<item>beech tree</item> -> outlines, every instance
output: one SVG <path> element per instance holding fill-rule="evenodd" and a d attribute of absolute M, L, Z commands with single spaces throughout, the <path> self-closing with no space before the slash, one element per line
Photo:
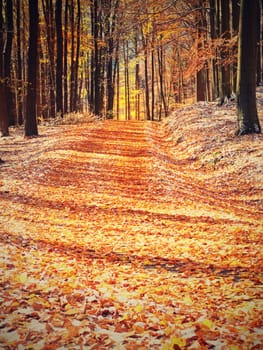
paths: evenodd
<path fill-rule="evenodd" d="M 9 122 L 7 106 L 6 91 L 7 87 L 6 83 L 6 79 L 4 69 L 5 65 L 4 64 L 4 53 L 5 47 L 4 28 L 3 7 L 3 2 L 4 1 L 0 0 L 0 107 L 1 105 L 0 112 L 0 127 L 1 135 L 4 136 L 8 136 L 9 134 Z"/>
<path fill-rule="evenodd" d="M 39 21 L 38 8 L 38 0 L 29 0 L 29 38 L 28 61 L 28 79 L 26 111 L 25 118 L 25 136 L 38 136 L 37 120 L 36 99 L 37 96 L 36 91 L 37 82 L 38 62 L 38 52 L 37 48 L 38 36 L 38 25 Z"/>
<path fill-rule="evenodd" d="M 258 0 L 241 0 L 239 34 L 238 59 L 238 69 L 237 92 L 237 110 L 238 126 L 237 135 L 242 135 L 252 133 L 261 133 L 261 127 L 258 118 L 256 100 L 256 81 L 257 59 L 257 26 L 256 22 L 257 16 Z"/>
<path fill-rule="evenodd" d="M 62 88 L 63 84 L 62 84 L 63 62 L 63 46 L 62 25 L 62 0 L 56 0 L 55 21 L 56 19 L 56 46 L 57 50 L 56 61 L 56 110 L 58 114 L 63 115 L 63 93 Z"/>
<path fill-rule="evenodd" d="M 48 0 L 42 0 L 42 6 L 45 22 L 45 43 L 47 52 L 46 67 L 46 75 L 45 79 L 47 80 L 47 85 L 48 93 L 47 91 L 48 103 L 48 115 L 55 118 L 56 112 L 56 100 L 55 96 L 56 86 L 55 48 L 55 37 L 54 22 L 55 24 L 54 16 L 55 18 L 54 11 L 52 1 Z"/>

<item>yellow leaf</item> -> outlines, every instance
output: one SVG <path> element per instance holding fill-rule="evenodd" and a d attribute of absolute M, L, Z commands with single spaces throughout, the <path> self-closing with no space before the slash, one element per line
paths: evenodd
<path fill-rule="evenodd" d="M 77 308 L 70 308 L 66 310 L 65 313 L 66 315 L 70 316 L 80 313 L 80 310 Z"/>
<path fill-rule="evenodd" d="M 189 296 L 185 296 L 183 300 L 184 303 L 188 305 L 192 305 L 193 303 L 193 302 L 190 296 L 188 295 Z"/>
<path fill-rule="evenodd" d="M 240 348 L 238 346 L 234 345 L 230 345 L 229 350 L 240 350 Z"/>
<path fill-rule="evenodd" d="M 170 344 L 167 344 L 167 343 L 163 345 L 161 349 L 162 350 L 172 350 L 170 346 Z"/>
<path fill-rule="evenodd" d="M 162 346 L 161 350 L 173 350 L 175 347 L 175 345 L 181 349 L 183 349 L 186 345 L 186 340 L 182 338 L 174 336 L 171 338 L 169 343 L 166 343 Z"/>
<path fill-rule="evenodd" d="M 168 326 L 165 330 L 165 335 L 169 336 L 172 332 L 172 327 Z"/>
<path fill-rule="evenodd" d="M 30 305 L 36 304 L 40 304 L 44 306 L 49 307 L 50 305 L 50 303 L 44 299 L 39 297 L 40 296 L 37 296 L 33 294 L 31 294 L 29 299 L 28 302 Z"/>
<path fill-rule="evenodd" d="M 186 345 L 186 341 L 185 339 L 173 336 L 171 339 L 171 344 L 173 348 L 175 346 L 173 345 L 178 345 L 180 347 L 184 347 Z"/>
<path fill-rule="evenodd" d="M 143 306 L 140 304 L 138 304 L 135 308 L 136 313 L 137 312 L 141 312 L 143 310 Z"/>
<path fill-rule="evenodd" d="M 202 322 L 202 326 L 203 325 L 211 330 L 213 330 L 215 326 L 213 322 L 211 320 L 207 319 L 206 319 Z"/>
<path fill-rule="evenodd" d="M 27 281 L 28 277 L 27 273 L 25 272 L 21 273 L 21 274 L 17 276 L 17 281 L 23 284 Z"/>

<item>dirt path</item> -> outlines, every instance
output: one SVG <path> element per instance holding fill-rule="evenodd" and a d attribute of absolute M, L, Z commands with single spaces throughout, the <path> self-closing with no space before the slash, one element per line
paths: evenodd
<path fill-rule="evenodd" d="M 164 127 L 159 123 L 102 121 L 87 125 L 43 130 L 43 137 L 27 140 L 21 137 L 1 142 L 2 158 L 7 161 L 1 166 L 0 189 L 0 245 L 1 291 L 0 340 L 1 349 L 181 349 L 261 349 L 263 345 L 262 321 L 262 197 L 258 189 L 242 179 L 237 183 L 218 170 L 197 169 L 198 159 L 192 154 L 175 153 L 175 146 Z"/>

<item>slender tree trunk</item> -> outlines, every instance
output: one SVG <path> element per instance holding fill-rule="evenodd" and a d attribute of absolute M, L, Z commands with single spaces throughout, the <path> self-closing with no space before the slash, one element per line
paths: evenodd
<path fill-rule="evenodd" d="M 222 26 L 221 31 L 227 45 L 227 42 L 230 38 L 230 5 L 229 0 L 222 0 L 221 3 L 221 12 L 222 10 L 221 19 L 221 24 Z M 221 97 L 226 97 L 229 99 L 231 95 L 232 89 L 231 90 L 230 69 L 230 65 L 228 64 L 224 64 L 222 68 L 222 81 L 223 87 L 222 85 L 223 96 Z M 230 54 L 229 49 L 224 56 L 224 53 L 222 57 L 228 59 Z"/>
<path fill-rule="evenodd" d="M 113 65 L 114 43 L 114 37 L 115 33 L 116 17 L 119 4 L 118 0 L 114 2 L 111 0 L 109 3 L 106 24 L 106 31 L 105 35 L 107 39 L 107 55 L 106 70 L 107 78 L 107 97 L 106 116 L 109 120 L 113 118 L 114 101 L 115 90 L 113 73 Z"/>
<path fill-rule="evenodd" d="M 198 36 L 198 51 L 203 49 L 204 45 L 206 44 L 207 38 L 207 29 L 206 14 L 203 7 L 203 1 L 199 1 L 198 8 L 201 8 L 200 9 L 197 14 L 198 18 L 197 28 Z M 207 67 L 203 66 L 202 66 L 200 70 L 197 72 L 196 79 L 197 83 L 196 84 L 197 91 L 196 95 L 197 97 L 197 101 L 206 101 L 207 99 L 207 93 L 206 89 L 207 85 Z"/>
<path fill-rule="evenodd" d="M 38 0 L 29 0 L 29 38 L 28 61 L 28 78 L 27 99 L 25 119 L 25 136 L 34 136 L 38 135 L 37 123 L 36 106 L 36 89 L 37 81 L 38 59 L 37 49 L 38 33 Z"/>
<path fill-rule="evenodd" d="M 56 9 L 55 13 L 56 29 L 56 45 L 57 49 L 56 58 L 56 109 L 57 113 L 61 116 L 63 116 L 63 86 L 62 82 L 63 66 L 63 46 L 62 25 L 62 0 L 56 0 Z"/>
<path fill-rule="evenodd" d="M 112 119 L 113 117 L 114 94 L 113 75 L 113 60 L 112 56 L 113 52 L 113 40 L 111 37 L 108 44 L 109 46 L 108 50 L 107 67 L 107 100 L 106 115 L 107 119 Z"/>
<path fill-rule="evenodd" d="M 15 99 L 14 90 L 12 84 L 11 69 L 12 63 L 11 65 L 12 57 L 12 46 L 14 33 L 13 18 L 13 0 L 6 1 L 6 16 L 7 26 L 6 41 L 4 50 L 3 54 L 4 58 L 4 67 L 6 82 L 6 95 L 8 107 L 8 111 L 9 125 L 16 125 L 16 114 Z"/>
<path fill-rule="evenodd" d="M 63 99 L 64 105 L 64 112 L 65 114 L 68 113 L 68 78 L 67 80 L 68 70 L 67 56 L 68 54 L 68 17 L 69 7 L 68 0 L 65 1 L 65 5 L 64 12 L 65 12 L 64 16 L 64 52 L 63 50 L 64 58 L 64 68 L 63 72 L 64 86 L 64 101 Z"/>
<path fill-rule="evenodd" d="M 56 88 L 55 57 L 55 44 L 54 21 L 54 15 L 53 4 L 52 0 L 42 0 L 42 6 L 45 20 L 46 28 L 46 32 L 48 56 L 49 60 L 48 71 L 49 98 L 49 104 L 48 108 L 49 112 L 48 114 L 52 117 L 56 117 L 56 99 L 55 94 Z"/>
<path fill-rule="evenodd" d="M 117 65 L 116 69 L 117 67 L 116 80 L 117 92 L 116 101 L 117 99 L 116 104 L 116 110 L 117 120 L 119 119 L 120 113 L 120 68 L 119 61 L 118 60 Z"/>
<path fill-rule="evenodd" d="M 154 50 L 152 46 L 151 57 L 151 68 L 152 82 L 151 87 L 152 89 L 151 93 L 152 97 L 151 104 L 151 112 L 152 120 L 154 120 L 155 112 L 155 82 L 154 84 L 155 76 L 155 67 Z"/>
<path fill-rule="evenodd" d="M 145 87 L 145 102 L 146 114 L 146 118 L 147 120 L 151 120 L 150 105 L 149 87 L 148 68 L 148 42 L 147 38 L 145 38 L 144 47 L 144 69 Z"/>
<path fill-rule="evenodd" d="M 123 44 L 124 65 L 124 69 L 125 87 L 125 118 L 126 120 L 130 120 L 131 116 L 130 111 L 130 92 L 129 73 L 129 52 L 128 43 L 126 40 Z"/>
<path fill-rule="evenodd" d="M 1 105 L 0 112 L 0 126 L 1 136 L 9 136 L 9 121 L 7 108 L 6 91 L 4 68 L 3 56 L 5 43 L 4 42 L 4 30 L 3 9 L 3 4 L 2 0 L 0 0 L 0 107 Z"/>
<path fill-rule="evenodd" d="M 159 74 L 160 90 L 161 98 L 164 109 L 165 117 L 168 116 L 168 112 L 167 107 L 165 95 L 164 78 L 164 71 L 163 64 L 164 66 L 163 53 L 163 47 L 160 47 L 158 50 L 158 60 Z"/>
<path fill-rule="evenodd" d="M 237 0 L 232 0 L 231 4 L 232 6 L 232 20 L 231 37 L 233 37 L 238 34 L 239 20 L 240 6 L 239 2 L 241 1 Z M 231 65 L 230 70 L 231 68 L 231 80 L 232 92 L 236 93 L 237 79 L 237 63 L 235 60 Z M 237 44 L 236 44 L 232 52 L 232 55 L 236 55 L 237 49 Z"/>
<path fill-rule="evenodd" d="M 101 34 L 101 20 L 100 16 L 101 8 L 99 8 L 98 0 L 93 0 L 92 9 L 93 33 L 93 41 L 94 45 L 93 52 L 94 72 L 93 81 L 92 80 L 93 85 L 93 89 L 94 99 L 93 98 L 94 114 L 102 117 L 102 110 L 103 106 L 102 102 L 103 98 L 102 83 L 102 74 L 101 49 L 99 46 L 99 42 Z"/>
<path fill-rule="evenodd" d="M 136 91 L 135 102 L 135 119 L 138 120 L 140 119 L 140 89 L 141 85 L 140 78 L 140 66 L 138 61 L 136 62 L 135 75 L 135 87 Z M 138 54 L 138 33 L 135 37 L 135 55 L 137 58 Z"/>
<path fill-rule="evenodd" d="M 75 74 L 75 42 L 74 37 L 75 35 L 74 30 L 75 32 L 74 13 L 74 0 L 71 0 L 70 10 L 71 12 L 70 18 L 71 32 L 71 58 L 70 77 L 70 112 L 73 112 L 74 110 L 74 104 L 75 90 L 74 92 L 75 86 L 75 80 L 74 82 Z"/>
<path fill-rule="evenodd" d="M 237 95 L 237 108 L 238 126 L 237 135 L 242 135 L 250 133 L 260 133 L 261 129 L 257 113 L 256 96 L 256 71 L 257 33 L 256 28 L 257 6 L 257 1 L 245 0 L 241 0 L 240 20 L 239 35 L 240 34 L 238 52 L 238 72 Z"/>
<path fill-rule="evenodd" d="M 21 17 L 20 0 L 17 0 L 16 2 L 17 16 L 16 21 L 17 41 L 17 81 L 18 79 L 17 88 L 17 121 L 19 125 L 22 125 L 23 121 L 23 117 L 22 98 L 23 98 L 22 91 L 22 67 L 21 46 Z"/>
<path fill-rule="evenodd" d="M 210 61 L 210 77 L 211 81 L 210 86 L 210 97 L 212 101 L 214 100 L 217 95 L 216 90 L 216 85 L 217 80 L 216 75 L 216 63 L 214 58 L 213 57 Z M 210 11 L 210 17 L 209 15 L 210 23 L 210 32 L 211 40 L 215 39 L 216 35 L 216 30 L 215 25 L 216 21 L 215 16 L 215 0 L 211 0 L 209 1 Z"/>
<path fill-rule="evenodd" d="M 80 0 L 77 0 L 77 22 L 76 49 L 75 69 L 74 70 L 74 85 L 75 83 L 74 90 L 74 94 L 73 109 L 75 112 L 79 110 L 79 105 L 78 107 L 79 101 L 79 96 L 78 91 L 79 93 L 78 84 L 78 76 L 79 68 L 80 48 L 80 31 L 81 19 L 81 15 Z"/>

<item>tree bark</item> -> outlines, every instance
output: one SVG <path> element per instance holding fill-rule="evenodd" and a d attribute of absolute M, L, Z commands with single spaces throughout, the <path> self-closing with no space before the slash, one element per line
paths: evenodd
<path fill-rule="evenodd" d="M 229 52 L 226 48 L 227 41 L 230 37 L 230 11 L 229 0 L 220 0 L 220 16 L 219 14 L 220 22 L 220 34 L 224 40 L 224 44 L 220 51 L 220 55 L 221 61 L 219 73 L 220 78 L 219 91 L 219 97 L 220 101 L 219 104 L 221 105 L 225 102 L 225 98 L 229 99 L 231 95 L 230 71 L 230 65 L 224 61 L 228 58 Z"/>
<path fill-rule="evenodd" d="M 257 12 L 257 1 L 245 0 L 241 0 L 240 19 L 239 36 L 240 34 L 238 52 L 238 71 L 237 94 L 237 116 L 238 124 L 237 135 L 242 135 L 252 133 L 261 133 L 261 127 L 258 118 L 256 100 L 256 74 L 257 40 L 256 22 Z"/>
<path fill-rule="evenodd" d="M 64 113 L 68 113 L 68 79 L 67 81 L 68 69 L 67 59 L 68 51 L 68 13 L 69 11 L 68 0 L 66 0 L 65 3 L 65 7 L 64 12 L 65 10 L 64 19 L 64 52 L 63 50 L 64 58 L 63 72 L 63 76 L 64 82 L 63 80 L 64 86 L 64 100 L 63 98 L 64 108 L 63 106 Z"/>
<path fill-rule="evenodd" d="M 262 27 L 263 29 L 263 2 L 262 0 L 258 0 L 257 11 L 257 60 L 257 78 L 256 82 L 257 86 L 261 86 L 259 85 L 263 83 L 263 32 Z"/>
<path fill-rule="evenodd" d="M 56 58 L 56 112 L 61 116 L 63 116 L 63 86 L 62 82 L 63 66 L 63 46 L 62 25 L 62 0 L 56 0 L 56 9 L 55 13 L 56 29 L 56 45 L 57 49 Z"/>
<path fill-rule="evenodd" d="M 52 0 L 42 0 L 42 5 L 45 21 L 47 44 L 47 48 L 49 61 L 48 70 L 48 76 L 49 98 L 49 104 L 48 108 L 49 112 L 48 114 L 52 117 L 55 117 L 56 113 L 56 103 L 55 92 L 56 88 L 55 75 L 56 77 L 55 68 L 55 46 L 54 19 L 54 15 L 53 4 Z"/>
<path fill-rule="evenodd" d="M 3 33 L 4 29 L 3 17 L 2 12 L 3 14 L 3 4 L 2 0 L 0 0 L 0 107 L 1 105 L 0 112 L 0 126 L 1 136 L 9 136 L 9 121 L 7 108 L 6 97 L 6 87 L 4 75 L 4 64 L 3 60 L 4 42 L 4 37 Z"/>
<path fill-rule="evenodd" d="M 37 45 L 38 37 L 38 24 L 39 20 L 38 13 L 38 0 L 29 0 L 29 38 L 28 61 L 28 79 L 27 98 L 25 120 L 25 136 L 37 136 L 38 134 L 37 124 L 36 103 L 36 89 L 37 81 L 38 59 Z"/>
<path fill-rule="evenodd" d="M 11 65 L 12 59 L 12 48 L 14 32 L 13 19 L 13 1 L 9 0 L 6 4 L 6 18 L 7 24 L 6 22 L 7 27 L 6 40 L 5 46 L 3 54 L 4 60 L 4 74 L 6 81 L 6 96 L 8 107 L 8 111 L 9 125 L 16 125 L 16 112 L 15 99 L 14 90 L 12 86 L 11 68 L 12 64 Z"/>
<path fill-rule="evenodd" d="M 73 111 L 76 112 L 79 110 L 78 101 L 79 103 L 79 92 L 78 75 L 79 67 L 80 47 L 80 33 L 81 17 L 80 0 L 77 0 L 77 21 L 76 50 L 76 54 L 74 66 L 74 87 L 73 106 Z"/>
<path fill-rule="evenodd" d="M 17 40 L 17 49 L 16 53 L 17 59 L 17 81 L 18 79 L 17 88 L 17 119 L 18 125 L 22 125 L 23 121 L 23 114 L 22 101 L 23 97 L 22 90 L 22 67 L 21 38 L 20 28 L 21 26 L 21 11 L 20 7 L 21 3 L 20 0 L 16 0 L 17 16 L 16 20 Z"/>
<path fill-rule="evenodd" d="M 161 99 L 164 109 L 165 117 L 169 116 L 168 115 L 168 110 L 166 100 L 164 84 L 164 68 L 163 47 L 161 46 L 158 50 L 158 61 L 159 75 L 160 89 Z"/>

